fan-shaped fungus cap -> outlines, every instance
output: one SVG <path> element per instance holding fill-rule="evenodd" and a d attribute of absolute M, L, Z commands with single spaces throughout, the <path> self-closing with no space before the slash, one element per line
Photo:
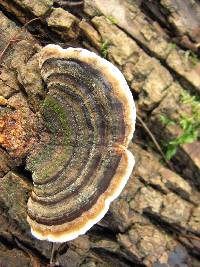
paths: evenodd
<path fill-rule="evenodd" d="M 134 164 L 134 156 L 126 149 L 133 135 L 135 123 L 135 107 L 132 95 L 122 74 L 116 67 L 106 60 L 87 50 L 74 48 L 63 49 L 56 45 L 48 45 L 41 50 L 39 61 L 42 77 L 47 86 L 48 92 L 44 101 L 43 107 L 41 112 L 50 133 L 50 141 L 46 144 L 42 144 L 30 156 L 27 163 L 28 167 L 33 173 L 34 189 L 28 203 L 28 219 L 32 233 L 36 238 L 56 242 L 63 242 L 71 240 L 86 232 L 103 217 L 108 210 L 110 204 L 120 193 L 124 187 L 132 171 Z"/>

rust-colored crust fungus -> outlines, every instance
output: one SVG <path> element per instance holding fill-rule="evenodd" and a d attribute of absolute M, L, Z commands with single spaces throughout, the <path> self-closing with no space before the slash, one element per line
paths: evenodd
<path fill-rule="evenodd" d="M 33 173 L 34 189 L 28 203 L 28 215 L 27 219 L 31 227 L 32 234 L 37 238 L 54 242 L 63 242 L 71 240 L 83 234 L 102 218 L 108 210 L 110 204 L 122 191 L 132 171 L 134 164 L 134 157 L 127 147 L 132 138 L 135 124 L 135 107 L 132 95 L 124 78 L 120 71 L 108 61 L 85 49 L 75 48 L 63 49 L 56 45 L 48 45 L 41 50 L 39 57 L 39 62 L 42 77 L 47 86 L 48 91 L 41 112 L 51 137 L 49 142 L 45 144 L 38 144 L 27 160 L 27 166 Z"/>
<path fill-rule="evenodd" d="M 36 139 L 34 135 L 34 118 L 31 113 L 30 115 L 29 113 L 29 120 L 27 120 L 26 113 L 21 110 L 14 111 L 8 108 L 6 108 L 4 113 L 2 112 L 0 119 L 0 145 L 6 149 L 12 157 L 14 159 L 21 158 L 25 158 L 28 152 L 36 141 Z M 29 129 L 28 131 L 26 130 Z"/>

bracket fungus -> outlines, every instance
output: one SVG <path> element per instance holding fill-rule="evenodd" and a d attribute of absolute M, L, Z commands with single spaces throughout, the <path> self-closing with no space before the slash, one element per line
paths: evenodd
<path fill-rule="evenodd" d="M 88 230 L 103 217 L 108 210 L 110 204 L 122 191 L 132 171 L 134 164 L 134 157 L 127 148 L 132 138 L 134 130 L 136 113 L 133 98 L 128 86 L 121 72 L 112 64 L 106 60 L 87 50 L 79 48 L 71 48 L 63 49 L 56 45 L 48 45 L 41 50 L 39 57 L 39 64 L 41 71 L 41 75 L 47 88 L 47 93 L 41 111 L 43 117 L 50 136 L 47 143 L 41 143 L 30 154 L 27 160 L 27 168 L 33 172 L 34 189 L 28 201 L 28 214 L 27 219 L 31 227 L 32 234 L 38 239 L 56 242 L 64 242 L 74 239 Z"/>

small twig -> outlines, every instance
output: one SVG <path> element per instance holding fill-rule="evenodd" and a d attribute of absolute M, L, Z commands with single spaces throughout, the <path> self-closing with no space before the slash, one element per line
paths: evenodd
<path fill-rule="evenodd" d="M 16 33 L 9 41 L 5 47 L 0 55 L 0 62 L 2 58 L 5 53 L 11 44 L 12 43 L 18 41 L 20 41 L 20 39 L 16 39 L 14 38 L 18 35 Z"/>
<path fill-rule="evenodd" d="M 50 267 L 54 267 L 59 266 L 58 257 L 60 246 L 61 246 L 60 243 L 58 243 L 52 242 L 52 247 L 50 261 Z"/>
<path fill-rule="evenodd" d="M 165 156 L 165 155 L 162 150 L 159 144 L 154 136 L 151 131 L 146 124 L 138 114 L 137 113 L 137 118 L 139 122 L 140 122 L 142 126 L 148 134 L 152 140 L 157 149 L 161 155 L 163 159 L 167 165 L 171 170 L 174 170 L 171 163 L 169 162 Z"/>
<path fill-rule="evenodd" d="M 3 50 L 0 55 L 0 63 L 1 61 L 3 56 L 11 44 L 17 41 L 19 41 L 22 39 L 16 38 L 19 33 L 16 33 L 9 41 Z M 30 20 L 26 23 L 23 25 L 22 30 L 25 28 L 31 23 L 36 20 L 40 20 L 41 19 L 39 16 L 38 18 L 34 18 Z"/>
<path fill-rule="evenodd" d="M 22 29 L 27 27 L 28 25 L 34 21 L 39 20 L 41 20 L 41 17 L 36 17 L 38 18 L 34 18 L 30 20 L 23 25 Z"/>
<path fill-rule="evenodd" d="M 181 234 L 180 237 L 187 238 L 187 239 L 191 239 L 195 240 L 200 241 L 200 237 L 196 236 L 192 236 L 187 234 Z"/>
<path fill-rule="evenodd" d="M 50 266 L 54 266 L 54 258 L 55 248 L 55 244 L 56 243 L 52 242 L 52 247 L 50 261 Z"/>

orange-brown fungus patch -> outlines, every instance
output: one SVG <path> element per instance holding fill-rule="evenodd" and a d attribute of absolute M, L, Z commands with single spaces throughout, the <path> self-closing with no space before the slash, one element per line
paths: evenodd
<path fill-rule="evenodd" d="M 2 96 L 0 96 L 0 105 L 3 106 L 7 105 L 7 101 L 8 103 L 7 99 L 6 99 Z"/>
<path fill-rule="evenodd" d="M 34 134 L 33 119 L 31 116 L 28 118 L 24 118 L 22 111 L 12 111 L 14 112 L 9 112 L 4 114 L 0 119 L 0 145 L 6 149 L 12 157 L 17 158 L 23 158 L 27 153 L 32 146 L 35 140 Z"/>

